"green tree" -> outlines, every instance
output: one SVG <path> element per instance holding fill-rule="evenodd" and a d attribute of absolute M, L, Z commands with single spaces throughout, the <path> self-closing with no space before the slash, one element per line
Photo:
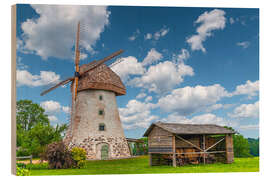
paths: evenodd
<path fill-rule="evenodd" d="M 250 154 L 254 156 L 259 156 L 259 138 L 256 139 L 252 138 L 248 138 L 248 142 L 250 146 Z"/>
<path fill-rule="evenodd" d="M 16 102 L 16 118 L 17 128 L 27 131 L 31 129 L 32 127 L 38 123 L 40 123 L 44 125 L 48 125 L 49 124 L 49 120 L 47 115 L 44 114 L 45 110 L 37 104 L 32 102 L 31 100 L 21 100 Z"/>
<path fill-rule="evenodd" d="M 247 139 L 242 135 L 233 129 L 232 127 L 224 126 L 224 127 L 233 131 L 236 132 L 233 136 L 234 155 L 236 157 L 251 157 L 252 155 L 250 153 L 250 146 Z"/>
<path fill-rule="evenodd" d="M 51 126 L 48 117 L 43 113 L 45 112 L 43 108 L 29 100 L 21 100 L 17 102 L 17 115 L 16 113 L 17 121 L 17 147 L 20 149 L 17 151 L 17 155 L 20 156 L 30 155 L 37 156 L 42 152 L 43 152 L 45 147 L 49 144 L 56 141 L 60 141 L 64 132 L 67 128 L 66 124 L 60 126 L 58 125 L 55 127 Z"/>

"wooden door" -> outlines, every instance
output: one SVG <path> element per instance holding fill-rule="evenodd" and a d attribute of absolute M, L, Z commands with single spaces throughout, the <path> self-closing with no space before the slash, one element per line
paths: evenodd
<path fill-rule="evenodd" d="M 107 159 L 108 159 L 108 154 L 109 156 L 108 152 L 109 154 L 109 148 L 107 144 L 103 144 L 105 145 L 102 145 L 101 150 L 101 158 L 102 160 Z"/>

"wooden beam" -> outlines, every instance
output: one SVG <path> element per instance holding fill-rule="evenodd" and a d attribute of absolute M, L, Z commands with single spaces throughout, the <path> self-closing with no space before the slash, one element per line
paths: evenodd
<path fill-rule="evenodd" d="M 214 147 L 225 139 L 226 138 L 223 138 L 217 142 L 205 150 L 206 151 L 207 151 Z"/>
<path fill-rule="evenodd" d="M 205 135 L 203 135 L 203 153 L 204 151 L 203 156 L 203 161 L 205 165 L 206 159 L 205 154 L 206 156 L 205 151 L 206 153 L 205 148 Z"/>
<path fill-rule="evenodd" d="M 194 152 L 180 153 L 174 153 L 177 154 L 211 154 L 220 153 L 224 153 L 227 151 L 213 151 L 211 152 Z"/>
<path fill-rule="evenodd" d="M 176 154 L 175 141 L 175 136 L 172 136 L 172 141 L 173 155 L 173 167 L 176 167 L 176 155 L 175 152 Z"/>
<path fill-rule="evenodd" d="M 232 163 L 234 160 L 233 143 L 233 139 L 231 134 L 226 134 L 226 162 L 228 163 Z"/>
<path fill-rule="evenodd" d="M 149 153 L 149 166 L 152 166 L 152 155 L 153 154 Z"/>
<path fill-rule="evenodd" d="M 187 143 L 196 148 L 200 150 L 200 151 L 204 151 L 204 150 L 197 146 L 187 140 L 186 140 L 183 138 L 177 135 L 174 136 L 176 137 Z"/>

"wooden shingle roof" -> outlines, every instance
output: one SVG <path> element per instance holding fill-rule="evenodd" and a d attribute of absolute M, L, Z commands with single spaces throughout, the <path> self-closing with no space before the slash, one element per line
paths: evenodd
<path fill-rule="evenodd" d="M 126 93 L 126 89 L 119 76 L 115 73 L 107 66 L 104 64 L 101 65 L 88 72 L 79 78 L 78 87 L 78 91 L 80 91 L 88 89 L 94 89 L 107 90 L 112 91 L 116 93 L 116 95 L 125 95 Z M 80 72 L 84 72 L 87 69 L 92 66 L 96 63 L 95 61 L 91 62 L 92 63 L 82 65 L 80 68 Z"/>
<path fill-rule="evenodd" d="M 207 134 L 211 135 L 218 134 L 234 134 L 235 132 L 231 130 L 218 125 L 212 124 L 188 124 L 170 123 L 166 123 L 159 122 L 151 124 L 151 125 L 146 131 L 143 136 L 148 136 L 148 135 L 155 126 L 157 126 L 173 134 L 191 135 L 194 134 Z"/>

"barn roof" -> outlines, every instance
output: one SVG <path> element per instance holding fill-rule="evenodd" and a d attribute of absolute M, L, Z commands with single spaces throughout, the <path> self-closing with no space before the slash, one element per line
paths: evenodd
<path fill-rule="evenodd" d="M 80 91 L 88 89 L 96 89 L 107 90 L 112 91 L 116 93 L 116 95 L 125 95 L 126 93 L 126 89 L 119 76 L 115 73 L 107 66 L 104 64 L 101 65 L 88 72 L 79 78 L 78 87 L 78 91 Z M 91 62 L 91 63 L 80 66 L 80 72 L 84 72 L 87 69 L 96 64 L 96 61 Z"/>
<path fill-rule="evenodd" d="M 143 136 L 148 136 L 152 129 L 156 126 L 157 126 L 173 134 L 187 134 L 185 135 L 192 134 L 234 134 L 235 132 L 233 131 L 218 125 L 212 124 L 188 124 L 172 123 L 168 123 L 156 122 L 158 123 L 153 123 L 146 131 Z"/>

